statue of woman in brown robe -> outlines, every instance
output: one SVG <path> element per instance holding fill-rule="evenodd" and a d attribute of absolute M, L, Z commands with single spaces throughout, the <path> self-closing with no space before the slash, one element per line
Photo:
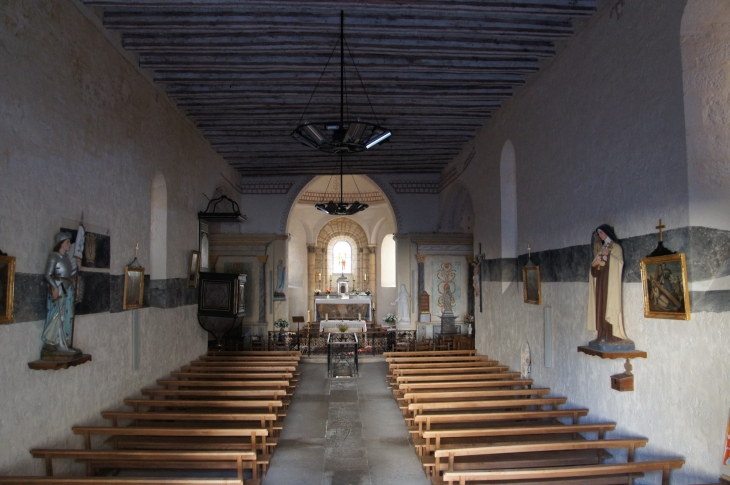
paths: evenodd
<path fill-rule="evenodd" d="M 627 336 L 623 325 L 622 304 L 622 274 L 624 261 L 621 243 L 616 236 L 612 227 L 604 224 L 598 227 L 593 234 L 592 241 L 594 258 L 590 266 L 589 283 L 589 296 L 587 322 L 587 328 L 598 333 L 597 338 L 589 343 L 589 347 L 604 351 L 615 351 L 634 350 L 634 343 Z"/>

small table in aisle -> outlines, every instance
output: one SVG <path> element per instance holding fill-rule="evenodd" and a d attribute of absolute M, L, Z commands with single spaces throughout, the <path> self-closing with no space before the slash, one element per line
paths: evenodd
<path fill-rule="evenodd" d="M 357 334 L 353 332 L 344 332 L 342 333 L 329 333 L 327 338 L 328 358 L 328 377 L 355 377 L 358 373 L 358 352 L 359 342 Z M 349 375 L 344 373 L 340 374 L 337 370 L 342 368 L 347 367 L 349 371 Z"/>

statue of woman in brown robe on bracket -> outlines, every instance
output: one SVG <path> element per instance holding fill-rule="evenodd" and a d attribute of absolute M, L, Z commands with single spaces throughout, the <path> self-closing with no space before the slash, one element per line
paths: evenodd
<path fill-rule="evenodd" d="M 589 347 L 603 351 L 623 351 L 635 349 L 634 342 L 627 337 L 623 324 L 622 305 L 622 277 L 624 260 L 623 251 L 620 240 L 616 237 L 613 227 L 605 224 L 598 227 L 594 232 L 592 238 L 592 243 L 594 258 L 590 266 L 589 281 L 589 293 L 587 323 L 587 328 L 598 333 L 597 338 L 589 343 Z"/>

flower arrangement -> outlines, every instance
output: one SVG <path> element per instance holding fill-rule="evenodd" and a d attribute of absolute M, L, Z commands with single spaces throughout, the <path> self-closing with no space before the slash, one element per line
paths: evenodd
<path fill-rule="evenodd" d="M 464 322 L 468 324 L 474 324 L 475 322 L 475 317 L 472 315 L 466 315 L 464 319 Z"/>
<path fill-rule="evenodd" d="M 365 294 L 369 296 L 370 294 L 371 296 L 371 291 L 368 289 L 366 289 Z"/>
<path fill-rule="evenodd" d="M 289 327 L 289 322 L 285 319 L 279 319 L 274 322 L 274 326 L 280 330 L 281 331 L 282 331 Z"/>
<path fill-rule="evenodd" d="M 394 324 L 397 322 L 397 318 L 394 314 L 390 313 L 383 318 L 383 321 L 389 324 Z"/>
<path fill-rule="evenodd" d="M 321 293 L 321 289 L 317 288 L 314 290 L 314 294 L 317 295 L 319 295 Z"/>
<path fill-rule="evenodd" d="M 355 288 L 354 291 L 355 293 L 359 294 L 360 292 L 360 288 L 358 287 L 359 288 Z"/>
<path fill-rule="evenodd" d="M 349 327 L 345 324 L 343 323 L 338 325 L 337 326 L 338 330 L 343 333 L 347 331 Z"/>
<path fill-rule="evenodd" d="M 325 290 L 325 291 L 328 296 L 331 292 L 331 288 L 329 287 L 328 286 Z"/>

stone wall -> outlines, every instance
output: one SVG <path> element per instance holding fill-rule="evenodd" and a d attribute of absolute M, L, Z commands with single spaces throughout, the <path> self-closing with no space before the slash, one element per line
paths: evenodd
<path fill-rule="evenodd" d="M 18 285 L 15 293 L 19 311 L 16 323 L 0 326 L 0 474 L 43 474 L 44 464 L 30 457 L 29 448 L 64 445 L 80 447 L 82 443 L 69 429 L 75 424 L 102 424 L 99 411 L 116 407 L 126 398 L 205 350 L 207 338 L 195 319 L 194 293 L 183 288 L 191 249 L 197 249 L 197 213 L 208 203 L 201 193 L 211 194 L 224 176 L 232 180 L 236 175 L 165 96 L 120 52 L 120 48 L 100 31 L 92 13 L 73 1 L 9 0 L 0 10 L 0 131 L 0 249 L 17 258 Z M 111 240 L 110 271 L 94 274 L 108 286 L 107 305 L 77 317 L 74 344 L 94 357 L 91 363 L 61 371 L 31 371 L 26 364 L 39 358 L 44 301 L 41 275 L 56 232 L 66 220 L 78 220 L 83 210 L 86 224 L 106 229 Z M 150 308 L 150 292 L 146 292 L 146 308 L 138 310 L 139 346 L 135 349 L 132 331 L 134 313 L 120 311 L 123 267 L 133 260 L 135 244 L 140 243 L 139 262 L 150 268 L 151 191 L 155 173 L 163 176 L 167 194 L 167 243 L 161 255 L 165 280 L 147 281 L 147 287 L 157 287 L 158 304 L 169 309 Z"/>
<path fill-rule="evenodd" d="M 680 29 L 687 1 L 646 0 L 625 2 L 620 16 L 610 12 L 616 2 L 601 1 L 599 12 L 581 27 L 576 35 L 488 122 L 474 141 L 475 159 L 458 180 L 470 192 L 475 214 L 474 244 L 481 243 L 489 261 L 484 266 L 484 312 L 476 314 L 477 349 L 519 370 L 521 348 L 527 340 L 532 350 L 532 374 L 536 386 L 552 388 L 555 394 L 569 397 L 569 407 L 589 407 L 589 421 L 617 421 L 617 431 L 608 436 L 647 436 L 650 445 L 636 453 L 639 460 L 659 456 L 685 456 L 687 465 L 672 475 L 672 484 L 715 482 L 719 474 L 730 395 L 730 376 L 725 362 L 730 339 L 726 288 L 713 286 L 725 273 L 728 260 L 726 188 L 719 188 L 726 175 L 727 161 L 717 163 L 728 142 L 728 130 L 718 130 L 728 106 L 725 86 L 695 72 L 692 84 L 706 90 L 687 101 L 686 63 L 705 51 L 704 66 L 726 58 L 727 44 L 697 31 L 680 43 Z M 585 327 L 590 233 L 603 222 L 613 225 L 625 243 L 624 316 L 627 333 L 649 357 L 633 360 L 636 391 L 620 393 L 610 388 L 609 376 L 623 371 L 623 361 L 598 359 L 575 351 L 594 337 Z M 659 218 L 666 224 L 665 245 L 687 255 L 693 312 L 690 321 L 645 319 L 638 261 L 656 247 Z M 500 172 L 501 150 L 511 141 L 516 156 L 518 257 L 502 259 Z M 526 262 L 528 243 L 541 267 L 543 306 L 524 304 L 519 269 Z M 548 368 L 544 361 L 544 307 L 551 307 L 553 366 Z M 702 224 L 694 224 L 689 212 L 700 207 L 725 213 L 703 213 Z M 689 155 L 713 153 L 689 164 L 687 143 L 694 144 Z M 719 2 L 689 2 L 704 5 L 715 3 L 713 20 L 722 18 Z M 700 119 L 686 120 L 684 108 L 688 105 Z M 649 475 L 638 483 L 659 483 L 658 477 Z M 697 136 L 696 129 L 705 125 L 707 137 Z M 709 69 L 720 82 L 724 70 Z M 714 45 L 715 52 L 696 49 Z"/>

